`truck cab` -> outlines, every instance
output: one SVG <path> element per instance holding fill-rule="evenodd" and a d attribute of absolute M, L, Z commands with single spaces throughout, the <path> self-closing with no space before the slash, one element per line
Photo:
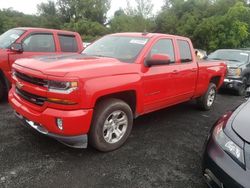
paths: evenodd
<path fill-rule="evenodd" d="M 11 67 L 15 60 L 22 58 L 26 58 L 34 56 L 39 56 L 55 54 L 70 53 L 80 53 L 83 49 L 82 41 L 80 36 L 78 33 L 60 30 L 56 30 L 39 28 L 26 28 L 17 28 L 11 29 L 7 31 L 0 36 L 0 102 L 4 96 L 10 88 L 11 72 Z"/>

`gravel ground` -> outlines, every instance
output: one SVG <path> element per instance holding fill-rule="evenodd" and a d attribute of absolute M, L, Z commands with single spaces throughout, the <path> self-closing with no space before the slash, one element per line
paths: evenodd
<path fill-rule="evenodd" d="M 206 187 L 201 175 L 201 159 L 203 143 L 210 128 L 217 118 L 227 111 L 237 106 L 245 100 L 241 97 L 239 97 L 228 94 L 218 95 L 216 103 L 212 111 L 207 112 L 199 111 L 196 106 L 194 101 L 182 104 L 166 109 L 143 116 L 135 120 L 131 136 L 123 147 L 113 152 L 107 153 L 100 153 L 91 148 L 85 149 L 71 149 L 49 138 L 39 134 L 22 126 L 15 118 L 10 107 L 7 103 L 0 104 L 0 187 L 88 187 L 115 187 L 141 187 L 145 188 L 149 187 L 200 188 Z"/>

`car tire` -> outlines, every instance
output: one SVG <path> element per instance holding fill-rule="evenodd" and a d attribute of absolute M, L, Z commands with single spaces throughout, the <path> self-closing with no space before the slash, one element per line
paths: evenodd
<path fill-rule="evenodd" d="M 4 93 L 4 88 L 5 88 L 3 83 L 0 79 L 0 101 L 1 103 L 4 99 L 5 91 Z"/>
<path fill-rule="evenodd" d="M 240 87 L 237 91 L 237 95 L 240 96 L 244 96 L 246 94 L 247 84 L 247 78 L 245 77 L 243 77 L 242 81 L 242 85 Z"/>
<path fill-rule="evenodd" d="M 133 114 L 131 109 L 129 105 L 123 101 L 118 99 L 110 98 L 112 99 L 107 99 L 102 101 L 98 103 L 95 109 L 89 135 L 89 142 L 91 146 L 98 150 L 103 152 L 107 152 L 115 150 L 122 146 L 125 142 L 129 136 L 131 132 L 133 123 Z"/>
<path fill-rule="evenodd" d="M 211 109 L 213 105 L 216 98 L 216 94 L 217 90 L 216 85 L 214 83 L 210 83 L 206 92 L 204 95 L 197 99 L 197 102 L 200 108 L 203 110 L 207 111 Z"/>

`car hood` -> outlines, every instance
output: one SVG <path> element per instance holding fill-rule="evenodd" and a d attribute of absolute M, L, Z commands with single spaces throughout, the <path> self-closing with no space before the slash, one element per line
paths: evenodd
<path fill-rule="evenodd" d="M 42 57 L 38 57 L 30 59 L 31 58 L 25 59 L 20 59 L 15 62 L 17 65 L 34 70 L 39 71 L 46 75 L 57 76 L 62 77 L 68 74 L 71 76 L 78 76 L 80 75 L 86 77 L 91 77 L 107 75 L 114 74 L 121 74 L 127 72 L 129 72 L 128 67 L 134 66 L 133 64 L 127 63 L 122 62 L 114 58 L 103 57 L 89 56 L 79 54 L 75 55 L 69 54 L 71 55 L 57 55 Z"/>
<path fill-rule="evenodd" d="M 227 67 L 232 67 L 237 68 L 245 64 L 244 62 L 240 62 L 230 61 L 225 61 L 225 62 L 227 65 Z"/>
<path fill-rule="evenodd" d="M 249 117 L 250 111 L 250 98 L 243 106 L 240 110 L 241 111 L 237 111 L 238 114 L 235 117 L 232 123 L 232 127 L 235 132 L 243 139 L 247 142 L 249 142 L 250 144 L 250 115 Z"/>

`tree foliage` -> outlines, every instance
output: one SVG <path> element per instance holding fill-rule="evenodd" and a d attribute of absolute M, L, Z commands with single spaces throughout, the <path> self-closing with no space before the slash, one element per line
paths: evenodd
<path fill-rule="evenodd" d="M 164 4 L 160 12 L 155 15 L 152 14 L 153 6 L 153 0 L 134 0 L 135 4 L 132 6 L 131 1 L 127 0 L 127 7 L 123 9 L 117 10 L 111 18 L 107 19 L 107 14 L 110 8 L 110 0 L 49 0 L 38 5 L 38 11 L 37 15 L 28 15 L 9 9 L 4 9 L 0 10 L 0 34 L 11 28 L 23 26 L 54 28 L 71 30 L 79 32 L 83 36 L 84 40 L 92 40 L 107 33 L 118 32 L 141 32 L 145 31 L 166 33 L 186 36 L 192 39 L 195 47 L 204 49 L 210 51 L 220 48 L 229 48 L 250 47 L 250 11 L 249 0 L 165 0 Z"/>
<path fill-rule="evenodd" d="M 183 35 L 191 38 L 194 44 L 198 48 L 202 48 L 211 51 L 220 48 L 236 48 L 248 46 L 250 39 L 249 32 L 250 34 L 250 8 L 246 1 L 240 0 L 166 0 L 165 6 L 156 19 L 157 31 L 159 32 Z"/>

